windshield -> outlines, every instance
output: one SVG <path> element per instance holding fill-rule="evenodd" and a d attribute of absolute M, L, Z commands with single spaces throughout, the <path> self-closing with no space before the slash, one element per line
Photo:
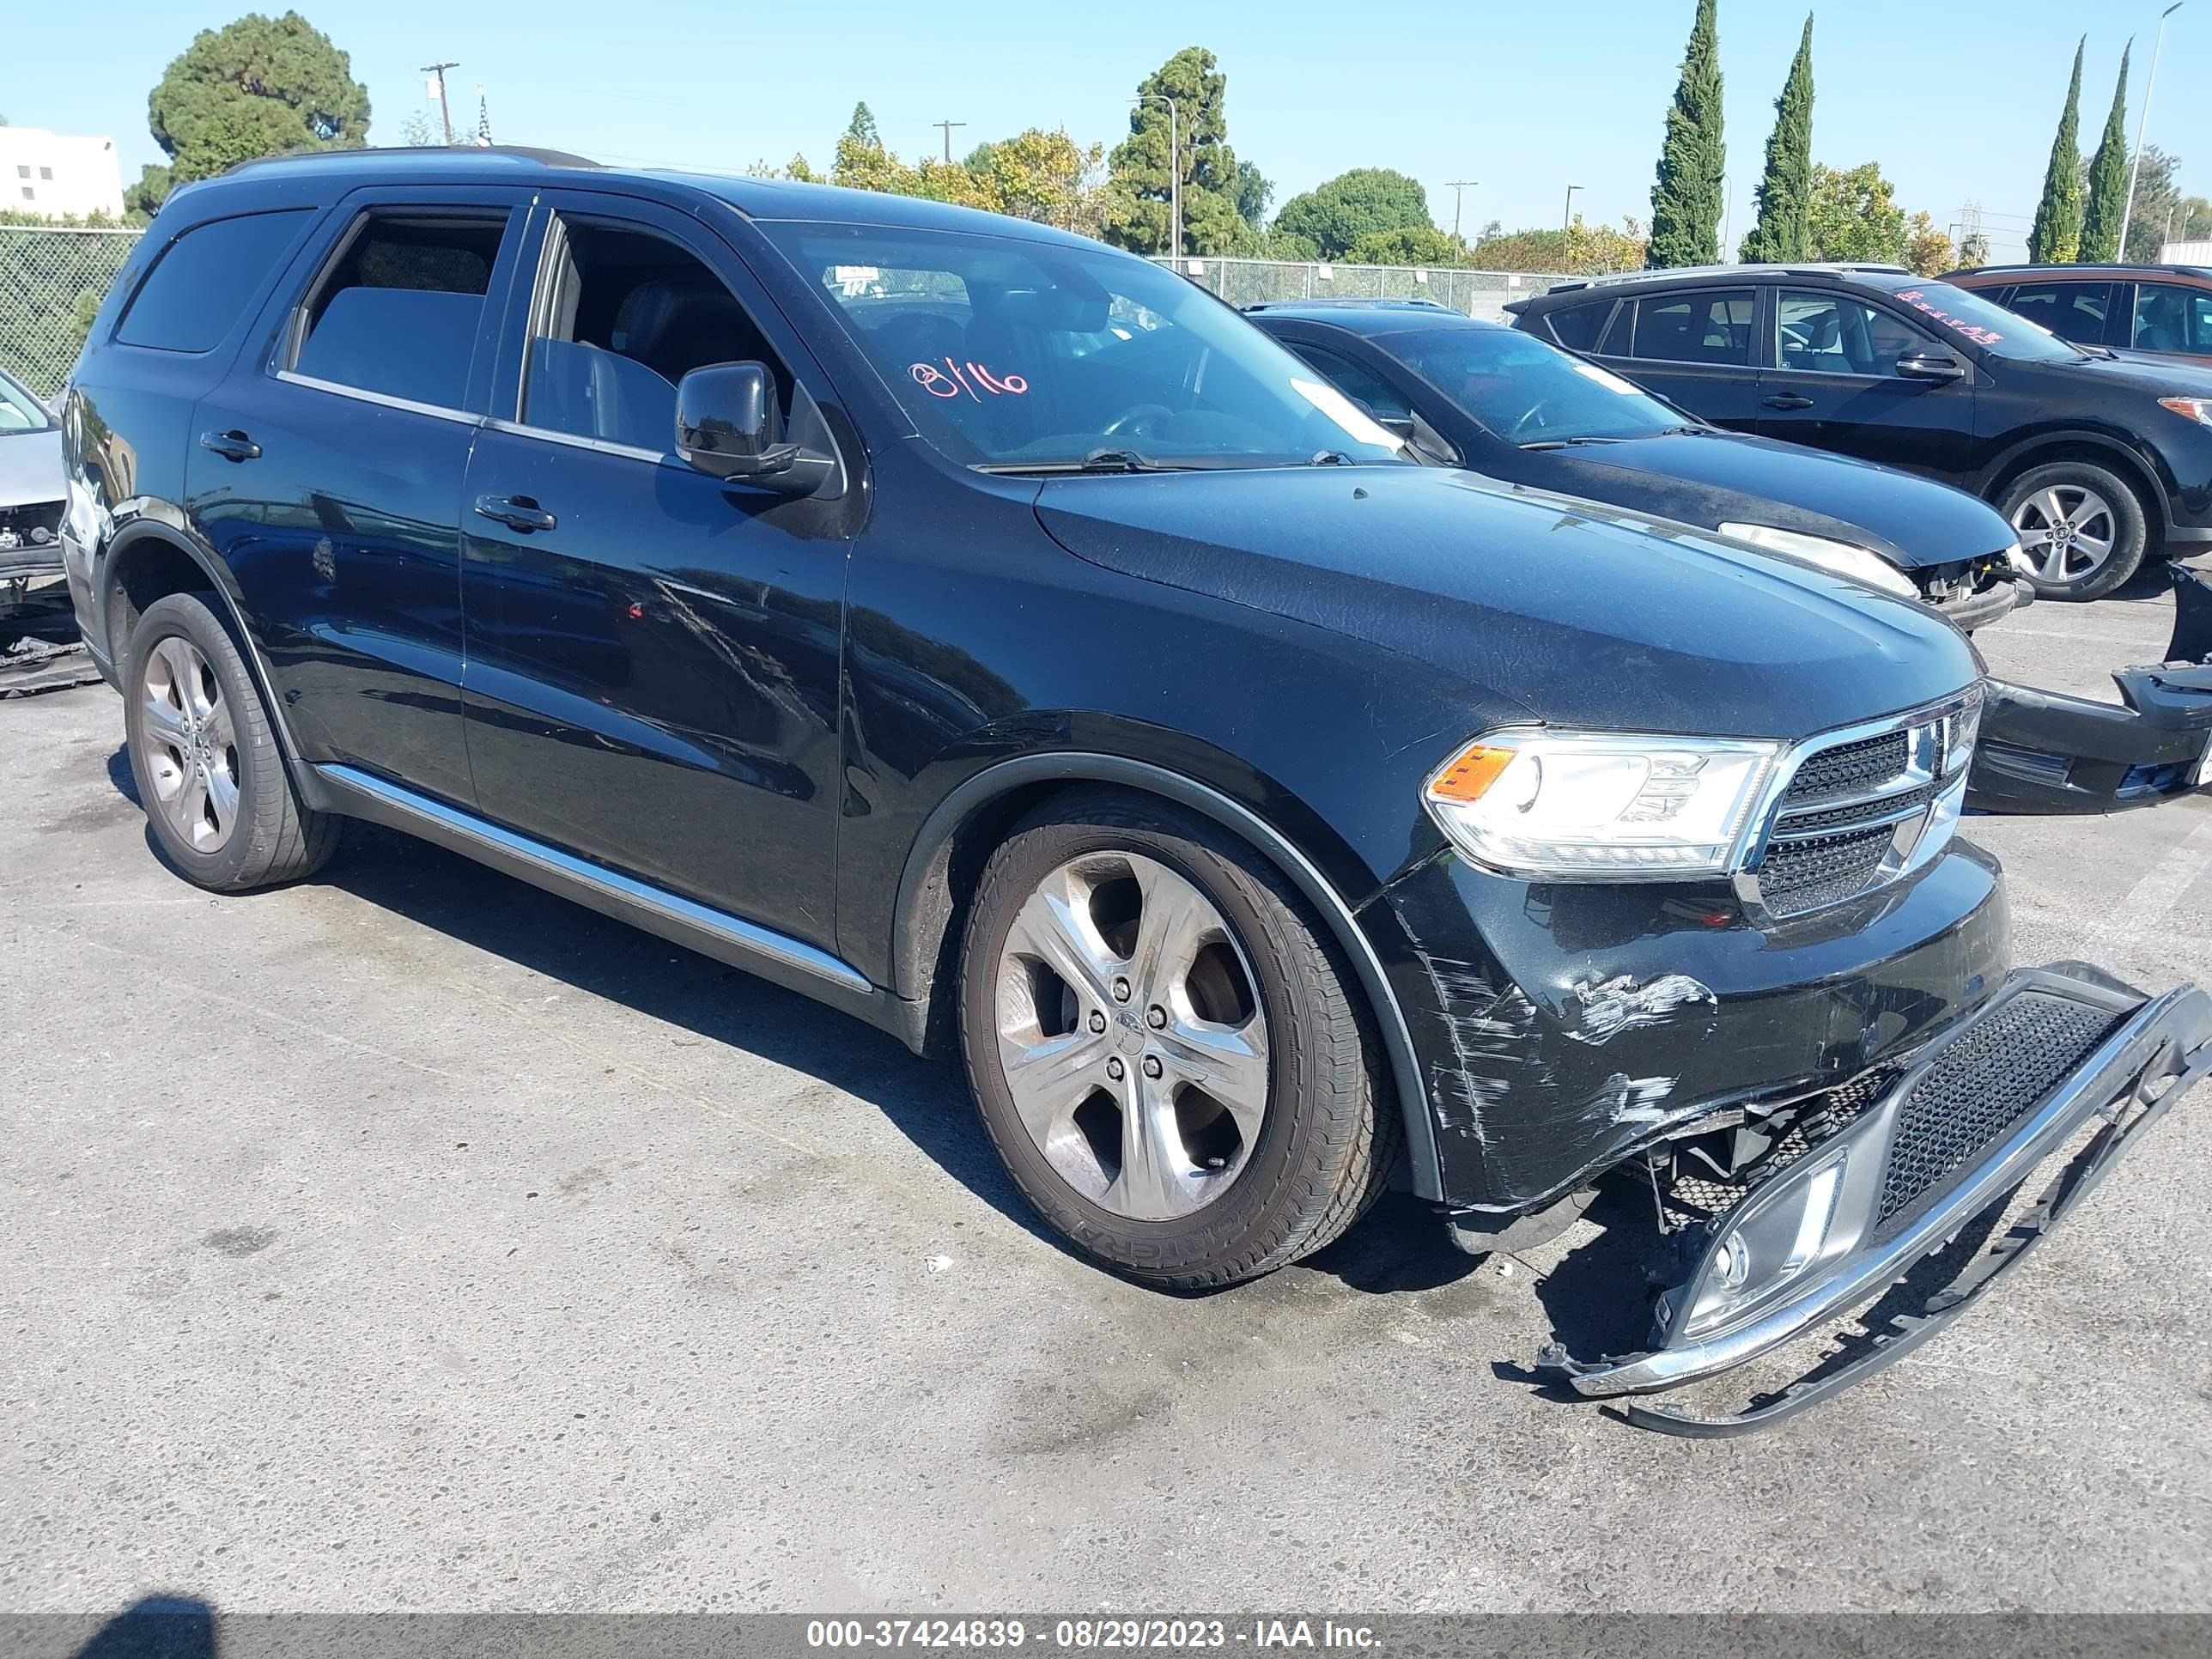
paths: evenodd
<path fill-rule="evenodd" d="M 1403 447 L 1316 374 L 1237 315 L 1176 274 L 1133 256 L 986 234 L 771 222 L 759 228 L 841 313 L 852 337 L 927 440 L 959 462 L 1018 471 L 1102 465 L 1225 467 L 1400 460 Z"/>
<path fill-rule="evenodd" d="M 0 435 L 46 429 L 52 423 L 44 406 L 27 390 L 3 373 L 0 373 Z"/>
<path fill-rule="evenodd" d="M 1894 298 L 1923 317 L 2000 357 L 2028 362 L 2080 362 L 2085 355 L 2020 315 L 2000 307 L 1971 292 L 1946 284 L 1930 283 L 1896 291 Z"/>
<path fill-rule="evenodd" d="M 1390 336 L 1380 343 L 1498 437 L 1516 444 L 1644 437 L 1684 425 L 1684 416 L 1615 374 L 1566 354 L 1530 336 L 1501 328 L 1461 328 Z"/>

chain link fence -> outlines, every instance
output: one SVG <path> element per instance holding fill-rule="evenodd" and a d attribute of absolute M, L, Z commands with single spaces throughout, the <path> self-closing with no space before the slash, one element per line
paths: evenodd
<path fill-rule="evenodd" d="M 137 243 L 138 230 L 0 226 L 0 365 L 38 395 L 50 398 L 63 386 L 100 301 Z"/>
<path fill-rule="evenodd" d="M 1551 275 L 1468 270 L 1286 262 L 1234 258 L 1154 257 L 1154 262 L 1174 269 L 1235 307 L 1327 298 L 1427 300 L 1480 319 L 1502 321 L 1506 303 L 1539 293 L 1564 277 Z"/>

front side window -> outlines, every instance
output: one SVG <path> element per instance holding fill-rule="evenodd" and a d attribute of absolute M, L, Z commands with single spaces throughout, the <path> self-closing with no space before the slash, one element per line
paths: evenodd
<path fill-rule="evenodd" d="M 1677 298 L 1650 296 L 1639 301 L 1631 356 L 1639 359 L 1735 366 L 1749 366 L 1755 296 L 1751 289 L 1697 293 Z"/>
<path fill-rule="evenodd" d="M 995 234 L 786 222 L 760 228 L 838 315 L 852 340 L 926 439 L 961 463 L 1019 471 L 1115 465 L 1103 451 L 1146 465 L 1188 468 L 1302 465 L 1323 458 L 1371 463 L 1402 459 L 1402 445 L 1312 368 L 1184 278 L 1132 255 Z"/>
<path fill-rule="evenodd" d="M 673 445 L 677 383 L 693 368 L 728 362 L 760 362 L 769 367 L 787 401 L 792 378 L 735 295 L 708 266 L 682 246 L 648 231 L 563 219 L 547 246 L 552 276 L 532 331 L 526 368 L 521 421 L 529 426 L 665 454 Z"/>
<path fill-rule="evenodd" d="M 2133 325 L 2133 349 L 2148 351 L 2212 354 L 2212 293 L 2168 283 L 2145 283 L 2139 286 Z"/>
<path fill-rule="evenodd" d="M 0 435 L 45 430 L 52 424 L 45 408 L 28 391 L 3 373 L 0 373 Z"/>
<path fill-rule="evenodd" d="M 399 212 L 373 214 L 359 223 L 304 307 L 293 372 L 311 379 L 439 408 L 463 408 L 471 363 L 485 322 L 485 296 L 508 219 L 504 210 L 477 216 L 413 216 Z"/>
<path fill-rule="evenodd" d="M 288 210 L 214 221 L 188 228 L 162 252 L 131 300 L 114 335 L 119 343 L 171 351 L 204 352 L 222 343 L 311 218 L 311 210 Z"/>
<path fill-rule="evenodd" d="M 1930 336 L 1887 311 L 1832 292 L 1784 290 L 1779 295 L 1777 307 L 1778 365 L 1784 369 L 1875 377 L 1893 377 L 1899 358 L 1930 344 Z"/>
<path fill-rule="evenodd" d="M 1504 329 L 1463 326 L 1392 337 L 1390 343 L 1400 360 L 1491 433 L 1516 445 L 1646 437 L 1684 425 L 1684 417 L 1613 373 L 1570 356 L 1525 334 Z"/>
<path fill-rule="evenodd" d="M 2112 285 L 2108 283 L 2053 282 L 2024 284 L 2016 290 L 2008 308 L 2066 340 L 2081 343 L 2102 344 L 2112 301 Z"/>

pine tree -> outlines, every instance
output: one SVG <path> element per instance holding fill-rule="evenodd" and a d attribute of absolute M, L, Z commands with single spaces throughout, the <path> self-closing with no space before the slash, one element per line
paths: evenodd
<path fill-rule="evenodd" d="M 2125 134 L 2125 113 L 2132 46 L 2131 40 L 2124 55 L 2112 106 L 2098 149 L 2090 167 L 2086 210 L 2078 258 L 2081 263 L 2109 263 L 2120 258 L 2120 238 L 2129 185 L 2130 150 Z"/>
<path fill-rule="evenodd" d="M 1725 160 L 1722 76 L 1717 50 L 1717 0 L 1700 0 L 1667 125 L 1652 198 L 1653 216 L 1646 264 L 1652 269 L 1717 263 Z"/>
<path fill-rule="evenodd" d="M 874 117 L 867 104 L 864 100 L 856 103 L 845 136 L 864 144 L 880 149 L 882 143 Z"/>
<path fill-rule="evenodd" d="M 1810 258 L 1809 206 L 1811 190 L 1811 141 L 1814 94 L 1811 52 L 1814 20 L 1808 14 L 1798 51 L 1776 106 L 1777 123 L 1767 145 L 1764 175 L 1758 191 L 1759 219 L 1741 246 L 1740 258 L 1747 263 L 1786 263 Z"/>
<path fill-rule="evenodd" d="M 2074 263 L 2080 252 L 2083 210 L 2079 144 L 2079 109 L 2086 36 L 2077 49 L 2068 98 L 2050 159 L 2046 177 L 2028 242 L 2029 259 L 2035 264 Z"/>

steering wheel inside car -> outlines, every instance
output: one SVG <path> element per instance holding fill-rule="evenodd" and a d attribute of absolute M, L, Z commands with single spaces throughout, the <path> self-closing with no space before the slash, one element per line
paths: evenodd
<path fill-rule="evenodd" d="M 1101 430 L 1103 436 L 1151 438 L 1160 435 L 1161 424 L 1174 418 L 1175 411 L 1158 403 L 1148 402 L 1133 405 L 1107 422 Z"/>

